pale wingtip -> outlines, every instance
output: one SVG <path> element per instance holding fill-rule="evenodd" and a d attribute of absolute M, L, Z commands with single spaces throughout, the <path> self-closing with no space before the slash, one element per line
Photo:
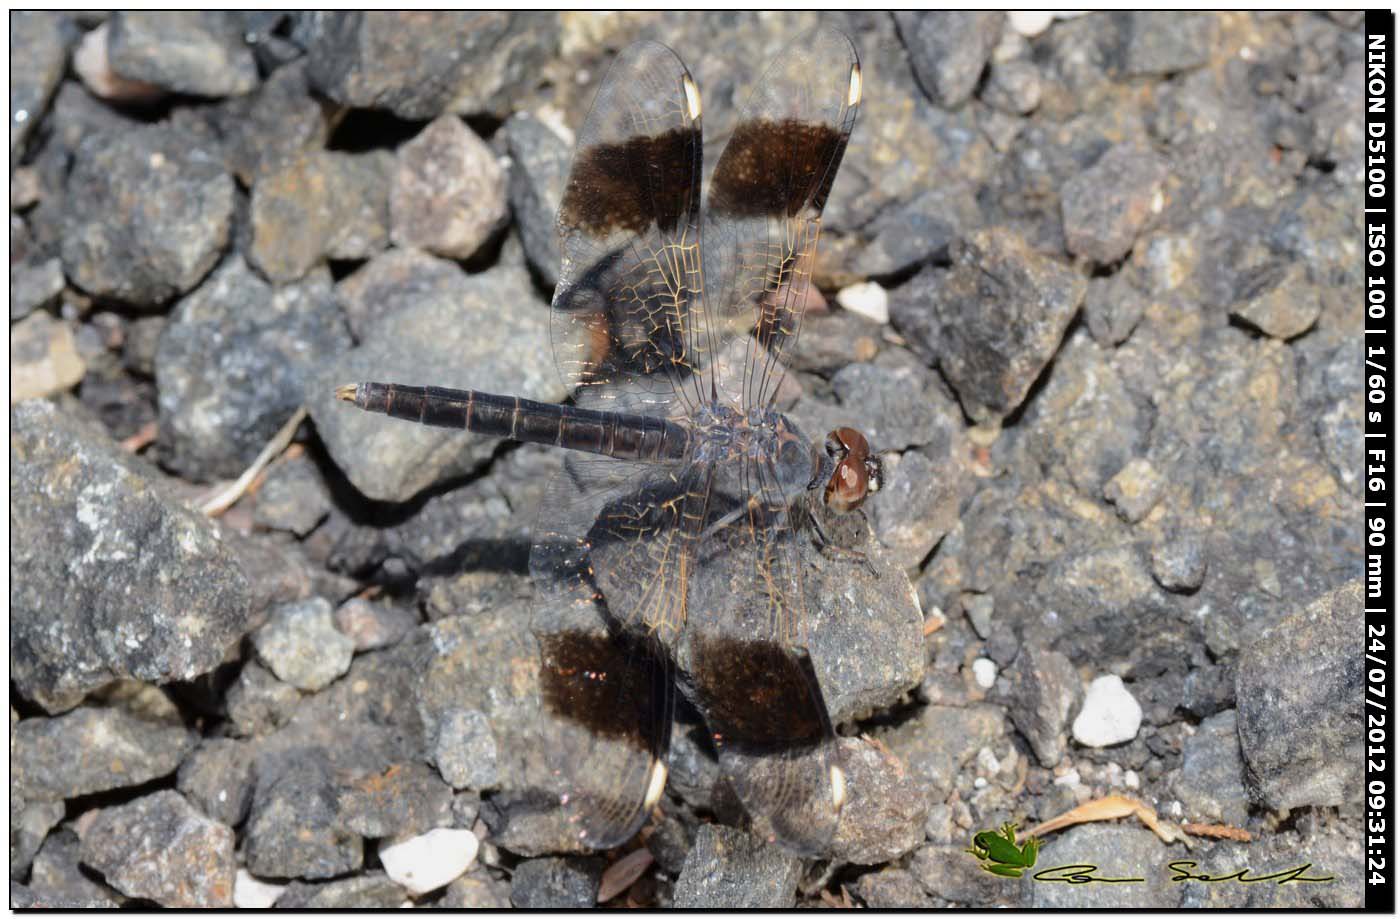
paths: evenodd
<path fill-rule="evenodd" d="M 354 402 L 356 401 L 359 384 L 344 384 L 336 387 L 335 392 L 336 398 L 341 401 Z"/>

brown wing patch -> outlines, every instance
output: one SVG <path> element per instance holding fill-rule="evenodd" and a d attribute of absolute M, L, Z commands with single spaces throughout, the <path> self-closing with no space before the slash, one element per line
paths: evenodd
<path fill-rule="evenodd" d="M 578 151 L 559 212 L 560 222 L 600 238 L 621 232 L 645 234 L 653 225 L 663 233 L 672 233 L 690 214 L 694 191 L 693 166 L 702 139 L 698 121 L 692 129 L 675 129 L 651 136 L 636 136 L 615 144 L 601 144 Z"/>
<path fill-rule="evenodd" d="M 830 124 L 787 119 L 776 121 L 763 119 L 742 122 L 732 136 L 713 177 L 710 192 L 710 205 L 717 213 L 745 217 L 795 217 L 810 205 L 818 214 L 825 205 L 849 136 L 849 131 L 839 131 Z"/>

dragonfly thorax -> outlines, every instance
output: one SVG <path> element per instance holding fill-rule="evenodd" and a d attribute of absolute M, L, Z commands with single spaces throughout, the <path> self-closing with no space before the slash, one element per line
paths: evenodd
<path fill-rule="evenodd" d="M 693 417 L 694 459 L 701 462 L 731 463 L 744 460 L 762 470 L 760 474 L 770 487 L 777 487 L 784 497 L 792 498 L 825 481 L 833 464 L 824 452 L 814 447 L 812 443 L 790 419 L 780 413 L 766 409 L 752 409 L 745 414 L 724 403 L 712 403 L 702 407 Z"/>

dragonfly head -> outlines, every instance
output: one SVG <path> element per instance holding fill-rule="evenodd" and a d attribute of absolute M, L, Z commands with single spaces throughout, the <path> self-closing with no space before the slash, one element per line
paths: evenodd
<path fill-rule="evenodd" d="M 883 466 L 879 457 L 871 453 L 867 439 L 861 432 L 849 427 L 842 427 L 832 431 L 825 440 L 825 450 L 832 464 L 832 470 L 826 484 L 823 500 L 827 507 L 838 513 L 846 513 L 858 509 L 870 494 L 879 490 L 883 483 Z"/>

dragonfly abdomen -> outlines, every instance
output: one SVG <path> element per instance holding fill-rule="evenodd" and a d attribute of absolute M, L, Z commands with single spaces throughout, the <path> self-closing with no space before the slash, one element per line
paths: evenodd
<path fill-rule="evenodd" d="M 370 382 L 341 386 L 336 391 L 337 397 L 362 409 L 428 425 L 468 430 L 476 433 L 524 442 L 544 444 L 624 459 L 656 462 L 683 458 L 689 440 L 687 429 L 659 417 L 600 411 L 469 390 Z"/>

